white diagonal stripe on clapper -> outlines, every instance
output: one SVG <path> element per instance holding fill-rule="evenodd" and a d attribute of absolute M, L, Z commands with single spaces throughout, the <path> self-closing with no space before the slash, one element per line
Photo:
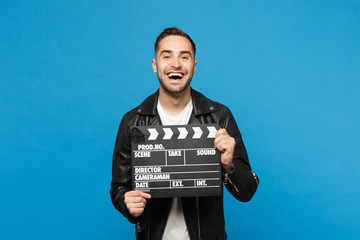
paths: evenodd
<path fill-rule="evenodd" d="M 165 133 L 164 137 L 162 138 L 165 140 L 171 139 L 171 138 L 173 134 L 172 130 L 169 128 L 163 128 L 163 129 Z"/>
<path fill-rule="evenodd" d="M 180 133 L 178 137 L 178 139 L 185 139 L 188 134 L 188 133 L 185 127 L 178 127 L 178 129 Z"/>
<path fill-rule="evenodd" d="M 193 138 L 196 138 L 194 139 L 199 138 L 201 137 L 203 132 L 200 127 L 193 127 L 194 132 L 195 132 L 193 136 Z"/>
<path fill-rule="evenodd" d="M 213 126 L 209 126 L 207 127 L 209 131 L 209 133 L 207 137 L 208 138 L 215 138 L 215 135 L 217 131 L 215 127 Z"/>
<path fill-rule="evenodd" d="M 148 131 L 150 132 L 150 136 L 149 136 L 148 140 L 156 140 L 156 139 L 158 135 L 158 134 L 157 130 L 153 128 L 149 128 Z"/>

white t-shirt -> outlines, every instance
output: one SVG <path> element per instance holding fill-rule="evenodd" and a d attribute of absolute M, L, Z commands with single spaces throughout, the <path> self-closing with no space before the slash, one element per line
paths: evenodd
<path fill-rule="evenodd" d="M 190 240 L 187 227 L 185 221 L 183 212 L 182 203 L 180 198 L 173 198 L 171 203 L 171 207 L 169 215 L 162 239 L 165 240 Z M 157 109 L 163 126 L 164 125 L 186 125 L 189 121 L 193 108 L 192 103 L 191 99 L 181 113 L 175 116 L 168 114 L 161 106 L 158 100 Z"/>

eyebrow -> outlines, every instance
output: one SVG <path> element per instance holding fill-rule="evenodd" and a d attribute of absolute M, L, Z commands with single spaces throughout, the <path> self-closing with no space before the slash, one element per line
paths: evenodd
<path fill-rule="evenodd" d="M 174 51 L 170 50 L 163 50 L 160 52 L 160 56 L 164 53 L 171 53 Z M 180 54 L 189 54 L 191 57 L 192 55 L 190 51 L 183 50 L 185 51 L 180 51 Z"/>

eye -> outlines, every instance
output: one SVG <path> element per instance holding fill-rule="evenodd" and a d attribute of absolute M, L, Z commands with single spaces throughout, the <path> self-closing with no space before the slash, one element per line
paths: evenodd
<path fill-rule="evenodd" d="M 187 56 L 182 56 L 181 59 L 184 60 L 188 60 L 190 58 Z"/>
<path fill-rule="evenodd" d="M 167 60 L 171 58 L 169 57 L 171 56 L 165 55 L 164 54 L 163 59 Z"/>

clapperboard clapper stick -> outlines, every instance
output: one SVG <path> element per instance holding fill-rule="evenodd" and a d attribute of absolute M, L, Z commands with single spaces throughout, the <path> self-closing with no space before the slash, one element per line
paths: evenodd
<path fill-rule="evenodd" d="M 216 131 L 220 128 L 218 124 L 204 124 L 202 125 L 155 126 L 139 126 L 131 128 L 132 168 L 132 183 L 133 189 L 149 193 L 155 198 L 168 197 L 219 196 L 222 190 L 220 153 L 214 147 L 214 140 Z"/>

